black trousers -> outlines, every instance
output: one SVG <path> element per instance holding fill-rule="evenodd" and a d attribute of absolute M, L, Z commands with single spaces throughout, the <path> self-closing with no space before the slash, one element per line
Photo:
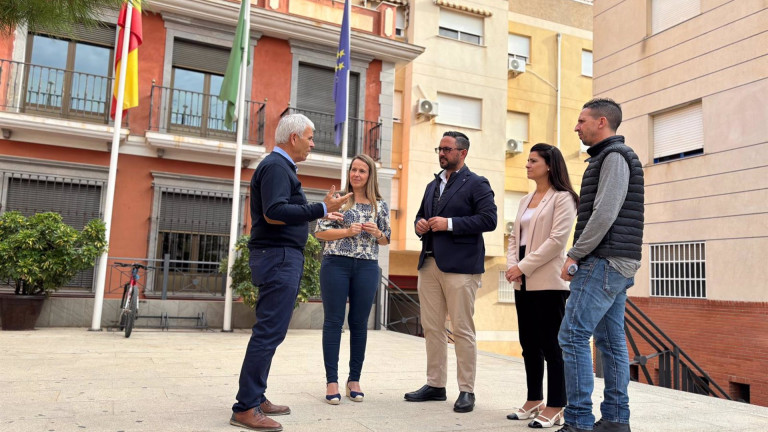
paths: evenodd
<path fill-rule="evenodd" d="M 558 334 L 565 309 L 565 304 L 570 291 L 562 290 L 552 290 L 528 291 L 523 283 L 522 290 L 515 290 L 515 299 L 518 318 L 519 337 L 526 371 L 527 387 L 527 401 L 543 400 L 543 388 L 544 366 L 545 359 L 547 364 L 547 406 L 556 407 L 564 407 L 567 403 L 562 352 L 558 342 Z M 520 260 L 524 257 L 525 246 L 520 246 Z"/>

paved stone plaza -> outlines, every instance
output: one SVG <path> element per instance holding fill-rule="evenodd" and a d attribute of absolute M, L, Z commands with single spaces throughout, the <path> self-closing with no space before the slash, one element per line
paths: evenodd
<path fill-rule="evenodd" d="M 135 330 L 128 340 L 119 332 L 92 332 L 77 328 L 45 328 L 30 332 L 0 332 L 0 431 L 125 431 L 238 431 L 227 423 L 237 387 L 237 379 L 249 332 Z M 321 432 L 326 431 L 528 431 L 526 423 L 506 420 L 505 415 L 525 399 L 523 360 L 482 353 L 478 357 L 477 406 L 473 413 L 457 414 L 451 410 L 456 395 L 454 352 L 450 348 L 448 402 L 409 403 L 402 400 L 403 393 L 416 389 L 425 383 L 425 345 L 420 338 L 384 331 L 369 331 L 367 357 L 361 384 L 366 395 L 365 403 L 354 403 L 344 398 L 339 407 L 325 404 L 320 330 L 291 330 L 274 358 L 267 396 L 276 403 L 290 405 L 293 414 L 276 418 L 287 431 Z M 768 408 L 755 406 L 632 383 L 630 387 L 633 432 L 688 431 L 768 431 Z M 348 357 L 348 333 L 343 334 L 340 375 L 345 376 Z M 596 395 L 596 414 L 600 400 Z"/>

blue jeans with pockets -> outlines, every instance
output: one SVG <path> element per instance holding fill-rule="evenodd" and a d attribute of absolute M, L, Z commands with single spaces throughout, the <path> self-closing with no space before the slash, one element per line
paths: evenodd
<path fill-rule="evenodd" d="M 629 372 L 629 360 L 624 329 L 624 315 L 627 296 L 626 292 L 634 283 L 634 277 L 627 278 L 610 266 L 607 259 L 589 255 L 579 263 L 579 268 L 570 284 L 571 293 L 566 305 L 565 314 L 558 337 L 563 353 L 568 404 L 565 411 L 566 424 L 585 430 L 592 430 L 595 418 L 592 412 L 592 396 L 594 381 L 590 337 L 594 335 L 594 342 L 601 354 L 605 382 L 604 399 L 600 407 L 602 418 L 608 421 L 628 424 L 630 415 L 628 394 Z"/>

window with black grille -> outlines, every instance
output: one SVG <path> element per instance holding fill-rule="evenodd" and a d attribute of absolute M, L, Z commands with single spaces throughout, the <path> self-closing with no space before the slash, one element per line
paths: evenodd
<path fill-rule="evenodd" d="M 683 243 L 650 244 L 651 296 L 660 297 L 693 298 L 706 298 L 706 258 L 704 242 L 687 242 Z"/>
<path fill-rule="evenodd" d="M 102 184 L 98 181 L 81 179 L 71 179 L 42 175 L 21 175 L 9 177 L 5 211 L 18 211 L 28 217 L 40 212 L 55 212 L 61 214 L 63 222 L 81 231 L 88 221 L 101 217 Z M 81 272 L 64 287 L 86 290 L 90 291 L 93 287 L 94 269 L 88 269 Z"/>
<path fill-rule="evenodd" d="M 170 264 L 171 268 L 189 272 L 218 272 L 219 261 L 228 254 L 232 200 L 230 195 L 217 192 L 199 192 L 175 189 L 162 191 L 158 229 L 157 258 L 162 259 L 166 254 L 170 254 Z"/>

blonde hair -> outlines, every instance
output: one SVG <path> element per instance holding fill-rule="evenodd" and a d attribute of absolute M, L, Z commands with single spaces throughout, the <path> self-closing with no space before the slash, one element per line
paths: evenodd
<path fill-rule="evenodd" d="M 363 162 L 368 166 L 369 174 L 364 190 L 365 190 L 365 196 L 371 203 L 373 210 L 374 220 L 377 216 L 378 208 L 377 201 L 382 199 L 381 198 L 378 185 L 378 179 L 375 161 L 369 156 L 365 154 L 358 154 L 350 162 L 347 175 L 347 183 L 345 193 L 353 192 L 350 180 L 350 176 L 352 164 L 355 160 L 359 160 Z M 355 205 L 354 193 L 347 202 L 343 205 L 341 210 L 345 211 L 351 208 Z"/>

